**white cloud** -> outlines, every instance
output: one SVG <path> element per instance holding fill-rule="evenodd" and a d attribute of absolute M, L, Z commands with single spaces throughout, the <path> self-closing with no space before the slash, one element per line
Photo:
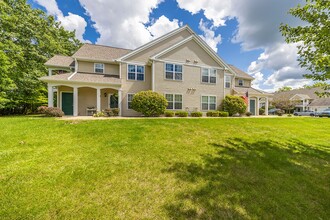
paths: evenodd
<path fill-rule="evenodd" d="M 203 19 L 201 19 L 199 24 L 199 28 L 202 32 L 203 30 L 203 35 L 200 35 L 201 38 L 216 52 L 217 52 L 217 48 L 218 44 L 220 44 L 222 39 L 220 34 L 216 36 L 215 37 L 215 32 L 213 29 L 216 27 L 212 26 L 210 27 L 212 28 L 208 28 L 208 23 L 203 21 Z"/>
<path fill-rule="evenodd" d="M 151 22 L 149 16 L 153 9 L 157 8 L 162 1 L 160 0 L 137 0 L 133 2 L 130 0 L 100 0 L 98 4 L 89 0 L 79 0 L 81 4 L 95 23 L 94 27 L 100 34 L 100 38 L 96 40 L 98 44 L 102 44 L 128 48 L 135 48 L 143 44 L 148 42 L 154 38 L 159 36 L 180 26 L 180 22 L 175 19 L 171 22 L 166 16 L 161 16 L 158 20 Z M 153 23 L 147 27 L 144 25 L 149 23 Z"/>
<path fill-rule="evenodd" d="M 217 27 L 225 25 L 225 22 L 227 18 L 232 16 L 231 15 L 232 0 L 197 0 L 199 1 L 193 0 L 177 0 L 179 7 L 188 11 L 192 13 L 193 14 L 195 14 L 203 10 L 204 14 L 206 18 L 213 21 L 213 25 Z"/>
<path fill-rule="evenodd" d="M 68 16 L 64 16 L 62 12 L 58 7 L 57 2 L 54 0 L 34 0 L 35 2 L 44 7 L 49 15 L 52 15 L 56 17 L 57 21 L 61 22 L 61 24 L 66 30 L 73 31 L 75 30 L 76 32 L 75 34 L 78 39 L 82 41 L 86 41 L 83 38 L 83 34 L 85 33 L 85 29 L 87 25 L 87 23 L 84 18 L 78 15 L 72 13 L 68 13 Z"/>
<path fill-rule="evenodd" d="M 169 32 L 182 26 L 182 22 L 181 24 L 177 19 L 173 19 L 173 21 L 171 21 L 166 17 L 163 14 L 160 18 L 155 21 L 154 21 L 152 25 L 147 28 L 153 37 L 156 38 L 161 36 Z"/>

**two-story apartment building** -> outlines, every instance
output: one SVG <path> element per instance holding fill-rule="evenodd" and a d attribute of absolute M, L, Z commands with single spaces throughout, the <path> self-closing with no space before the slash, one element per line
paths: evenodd
<path fill-rule="evenodd" d="M 195 33 L 187 26 L 183 26 L 134 50 L 125 49 L 99 45 L 85 44 L 75 53 L 71 57 L 65 56 L 54 56 L 44 64 L 49 68 L 49 75 L 40 79 L 48 83 L 48 105 L 53 107 L 54 91 L 56 91 L 57 99 L 57 106 L 61 108 L 66 115 L 89 115 L 93 111 L 100 111 L 107 108 L 119 108 L 121 116 L 139 116 L 140 114 L 131 109 L 131 102 L 135 93 L 145 90 L 151 90 L 163 94 L 168 101 L 168 109 L 172 110 L 201 111 L 216 110 L 226 95 L 248 96 L 248 110 L 258 116 L 259 101 L 265 102 L 268 109 L 268 97 L 272 95 L 252 88 L 251 83 L 253 77 L 233 66 L 227 64 Z"/>

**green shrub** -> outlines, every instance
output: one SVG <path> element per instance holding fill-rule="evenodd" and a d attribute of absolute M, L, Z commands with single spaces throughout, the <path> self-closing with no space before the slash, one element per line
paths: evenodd
<path fill-rule="evenodd" d="M 109 109 L 104 109 L 103 111 L 104 115 L 109 117 L 114 116 L 112 109 L 111 109 L 107 108 Z"/>
<path fill-rule="evenodd" d="M 44 114 L 46 115 L 44 116 L 53 117 L 60 117 L 64 116 L 64 112 L 59 108 L 55 107 L 51 107 L 41 106 L 37 109 L 39 113 Z"/>
<path fill-rule="evenodd" d="M 245 115 L 249 117 L 250 116 L 253 114 L 250 112 L 246 112 Z"/>
<path fill-rule="evenodd" d="M 246 104 L 242 98 L 238 96 L 235 96 L 227 95 L 224 100 L 223 103 L 223 105 L 224 111 L 228 112 L 230 116 L 231 116 L 237 113 L 240 114 L 241 114 L 245 113 L 247 108 Z"/>
<path fill-rule="evenodd" d="M 264 115 L 265 111 L 265 109 L 261 108 L 259 110 L 259 115 Z"/>
<path fill-rule="evenodd" d="M 98 113 L 93 114 L 93 117 L 104 117 L 105 115 L 102 111 L 100 112 L 96 112 Z"/>
<path fill-rule="evenodd" d="M 112 108 L 113 116 L 118 116 L 120 111 L 120 109 L 118 108 L 114 108 L 113 110 Z"/>
<path fill-rule="evenodd" d="M 202 117 L 203 115 L 203 113 L 201 112 L 191 112 L 191 117 Z"/>
<path fill-rule="evenodd" d="M 219 111 L 219 117 L 228 117 L 229 115 L 229 113 L 224 111 Z"/>
<path fill-rule="evenodd" d="M 164 113 L 165 117 L 173 117 L 175 113 L 172 111 L 166 110 Z"/>
<path fill-rule="evenodd" d="M 207 117 L 219 117 L 219 111 L 208 111 L 206 114 Z"/>
<path fill-rule="evenodd" d="M 144 115 L 148 117 L 153 116 L 158 116 L 164 113 L 168 104 L 167 101 L 164 96 L 156 92 L 150 91 L 142 91 L 135 94 L 132 101 L 132 109 L 143 114 Z"/>
<path fill-rule="evenodd" d="M 187 117 L 188 116 L 188 112 L 184 111 L 176 111 L 175 114 L 177 117 Z"/>
<path fill-rule="evenodd" d="M 282 110 L 278 110 L 274 113 L 278 116 L 282 116 L 284 113 L 284 111 Z"/>

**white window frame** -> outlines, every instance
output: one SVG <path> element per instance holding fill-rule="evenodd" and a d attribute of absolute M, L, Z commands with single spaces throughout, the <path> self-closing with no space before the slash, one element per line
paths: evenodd
<path fill-rule="evenodd" d="M 127 93 L 127 110 L 134 110 L 131 108 L 129 108 L 129 103 L 133 101 L 129 101 L 129 95 L 133 95 L 134 98 L 135 93 Z"/>
<path fill-rule="evenodd" d="M 224 88 L 231 88 L 232 80 L 232 76 L 228 75 L 225 75 L 224 78 Z M 227 78 L 229 78 L 229 82 L 228 80 L 229 84 L 229 87 L 226 86 L 227 82 Z"/>
<path fill-rule="evenodd" d="M 127 67 L 127 80 L 130 81 L 145 81 L 145 65 L 136 64 L 129 64 L 128 62 Z M 130 65 L 133 66 L 135 66 L 135 73 L 134 71 L 135 76 L 134 79 L 129 79 L 129 67 Z M 142 74 L 137 72 L 137 68 L 138 66 L 143 67 L 143 80 L 138 80 L 137 77 L 138 74 Z M 131 73 L 133 73 L 132 71 Z"/>
<path fill-rule="evenodd" d="M 206 111 L 217 110 L 217 96 L 215 95 L 201 95 L 201 109 L 202 111 Z M 215 109 L 210 109 L 210 103 L 211 105 L 210 101 L 210 97 L 215 97 Z M 208 109 L 207 110 L 203 109 L 203 104 L 205 104 L 203 101 L 203 97 L 208 97 L 208 102 L 206 104 L 208 105 Z"/>
<path fill-rule="evenodd" d="M 217 69 L 213 68 L 202 67 L 201 70 L 201 83 L 210 84 L 217 84 L 218 79 L 217 78 Z M 206 70 L 208 70 L 208 74 L 207 78 L 208 76 L 208 80 L 207 82 L 203 82 L 203 72 L 204 68 Z M 211 71 L 215 70 L 213 71 L 215 71 L 215 83 L 211 82 Z"/>
<path fill-rule="evenodd" d="M 105 71 L 105 67 L 104 63 L 94 63 L 94 73 L 104 73 Z M 102 69 L 102 72 L 97 72 L 96 69 Z M 97 68 L 96 66 L 98 65 L 102 65 L 102 68 Z"/>
<path fill-rule="evenodd" d="M 183 64 L 179 64 L 170 62 L 165 62 L 164 65 L 164 79 L 166 80 L 175 81 L 179 81 L 179 82 L 183 81 L 183 74 L 184 70 L 183 69 L 184 69 L 184 65 Z M 171 72 L 166 70 L 166 65 L 168 64 L 173 65 L 173 75 L 172 79 L 166 78 L 166 72 Z M 182 70 L 181 73 L 182 77 L 181 77 L 182 79 L 181 80 L 177 79 L 175 79 L 175 67 L 177 66 L 181 66 L 181 70 Z"/>
<path fill-rule="evenodd" d="M 244 86 L 244 80 L 242 79 L 238 79 L 238 86 Z"/>
<path fill-rule="evenodd" d="M 177 93 L 165 93 L 164 96 L 167 101 L 166 96 L 167 95 L 172 95 L 173 97 L 173 108 L 171 109 L 166 108 L 168 109 L 166 110 L 182 110 L 183 108 L 183 94 Z M 175 95 L 180 95 L 182 100 L 181 103 L 181 109 L 176 109 L 175 106 L 176 103 L 180 103 L 181 102 L 176 102 L 175 99 Z"/>

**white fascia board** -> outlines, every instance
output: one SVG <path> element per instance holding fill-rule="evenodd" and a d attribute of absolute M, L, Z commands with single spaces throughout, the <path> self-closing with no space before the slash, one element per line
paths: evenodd
<path fill-rule="evenodd" d="M 158 43 L 182 31 L 183 30 L 188 30 L 191 34 L 195 34 L 194 33 L 190 27 L 186 25 L 182 27 L 181 27 L 170 32 L 160 37 L 145 44 L 141 46 L 127 54 L 119 58 L 118 57 L 118 61 L 121 61 L 130 57 L 144 50 L 149 48 Z"/>

